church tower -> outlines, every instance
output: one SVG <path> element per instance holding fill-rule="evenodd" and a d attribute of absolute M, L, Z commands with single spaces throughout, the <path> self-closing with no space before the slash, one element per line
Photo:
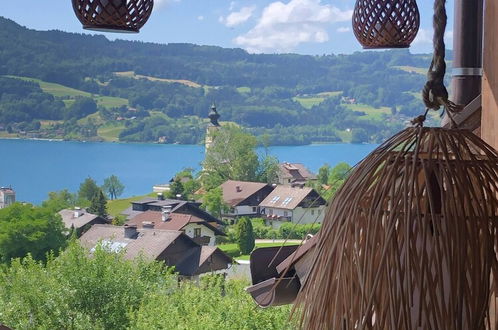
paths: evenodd
<path fill-rule="evenodd" d="M 205 144 L 206 151 L 212 145 L 214 136 L 216 131 L 218 131 L 220 127 L 218 120 L 220 116 L 217 111 L 216 106 L 217 105 L 213 104 L 209 113 L 209 116 L 210 122 L 207 128 Z"/>

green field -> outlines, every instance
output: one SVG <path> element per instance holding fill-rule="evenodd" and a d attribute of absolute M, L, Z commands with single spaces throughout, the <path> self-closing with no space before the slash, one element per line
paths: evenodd
<path fill-rule="evenodd" d="M 251 88 L 249 87 L 238 87 L 237 90 L 239 93 L 249 93 L 251 92 Z"/>
<path fill-rule="evenodd" d="M 335 91 L 333 92 L 324 92 L 316 94 L 299 96 L 293 97 L 293 101 L 299 102 L 303 107 L 307 109 L 311 109 L 313 106 L 318 105 L 330 97 L 337 96 L 341 95 L 343 93 L 340 91 Z"/>
<path fill-rule="evenodd" d="M 426 69 L 428 68 L 424 68 L 409 66 L 393 66 L 393 68 L 401 70 L 407 72 L 411 73 L 415 73 L 423 75 L 426 75 L 428 70 Z"/>
<path fill-rule="evenodd" d="M 137 74 L 133 71 L 127 71 L 125 72 L 115 72 L 114 74 L 121 77 L 124 77 L 136 79 L 146 79 L 150 81 L 162 82 L 171 83 L 178 83 L 191 87 L 195 88 L 199 88 L 203 87 L 203 86 L 195 82 L 189 80 L 183 79 L 168 79 L 142 75 Z"/>
<path fill-rule="evenodd" d="M 137 201 L 146 197 L 152 197 L 156 196 L 156 193 L 151 193 L 146 195 L 140 196 L 135 196 L 123 199 L 110 200 L 107 202 L 107 206 L 108 212 L 111 216 L 116 216 L 118 215 L 129 207 L 131 206 L 131 202 L 136 201 Z"/>
<path fill-rule="evenodd" d="M 366 114 L 367 119 L 381 120 L 384 117 L 381 115 L 385 114 L 390 115 L 392 110 L 388 107 L 375 108 L 371 106 L 363 104 L 346 104 L 345 107 L 353 111 L 362 112 Z"/>
<path fill-rule="evenodd" d="M 46 93 L 51 94 L 55 97 L 65 98 L 64 102 L 66 106 L 70 106 L 74 102 L 74 98 L 79 97 L 88 97 L 92 98 L 96 101 L 98 105 L 108 108 L 119 107 L 124 105 L 128 105 L 128 100 L 123 98 L 104 96 L 97 95 L 93 95 L 90 93 L 65 86 L 59 84 L 47 82 L 37 79 L 33 78 L 16 76 L 6 76 L 6 77 L 24 80 L 33 82 L 38 83 L 41 89 Z"/>
<path fill-rule="evenodd" d="M 120 123 L 118 124 L 108 124 L 99 128 L 98 127 L 97 134 L 106 141 L 113 142 L 118 142 L 119 140 L 119 134 L 123 131 L 125 127 L 124 124 Z"/>
<path fill-rule="evenodd" d="M 239 255 L 240 253 L 238 247 L 236 243 L 231 243 L 229 244 L 224 244 L 218 245 L 218 249 L 219 248 L 226 253 L 231 256 L 239 260 L 249 260 L 250 256 L 251 255 Z M 296 243 L 290 242 L 286 242 L 285 244 L 280 242 L 276 242 L 278 243 L 256 243 L 256 249 L 258 248 L 273 247 L 279 247 L 283 245 L 287 246 L 292 245 L 297 245 Z"/>

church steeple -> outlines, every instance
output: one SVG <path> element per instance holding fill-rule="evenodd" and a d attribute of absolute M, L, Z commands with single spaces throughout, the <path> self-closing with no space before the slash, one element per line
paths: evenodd
<path fill-rule="evenodd" d="M 217 111 L 215 103 L 213 103 L 213 104 L 210 111 L 208 116 L 210 120 L 210 124 L 207 127 L 206 137 L 205 141 L 205 145 L 206 151 L 212 144 L 214 140 L 215 134 L 216 136 L 216 131 L 220 129 L 220 125 L 218 121 L 220 117 L 220 115 Z"/>
<path fill-rule="evenodd" d="M 213 126 L 219 127 L 220 125 L 218 121 L 218 120 L 220 117 L 220 116 L 217 111 L 215 102 L 211 107 L 211 110 L 208 117 L 210 118 L 211 124 Z"/>

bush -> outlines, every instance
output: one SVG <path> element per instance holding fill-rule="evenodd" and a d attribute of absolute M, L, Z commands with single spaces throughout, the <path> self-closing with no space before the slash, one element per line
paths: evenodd
<path fill-rule="evenodd" d="M 320 230 L 321 226 L 320 224 L 298 224 L 298 225 L 291 223 L 285 223 L 280 226 L 279 230 L 279 234 L 280 238 L 285 239 L 303 239 L 308 234 L 316 234 Z"/>
<path fill-rule="evenodd" d="M 237 243 L 241 254 L 245 255 L 251 253 L 255 246 L 255 239 L 251 220 L 247 217 L 243 217 L 238 221 L 237 228 Z"/>
<path fill-rule="evenodd" d="M 159 291 L 152 293 L 145 298 L 139 310 L 133 313 L 130 329 L 175 329 L 188 330 L 249 329 L 263 329 L 274 330 L 298 328 L 293 324 L 289 323 L 290 306 L 277 307 L 266 309 L 258 308 L 248 294 L 244 292 L 244 287 L 248 284 L 242 281 L 225 281 L 221 278 L 209 276 L 201 280 L 201 285 L 195 285 L 190 282 L 182 282 L 179 289 L 171 294 Z"/>
<path fill-rule="evenodd" d="M 145 294 L 149 292 L 172 290 L 176 287 L 176 276 L 169 275 L 163 263 L 146 261 L 141 259 L 130 261 L 124 260 L 122 254 L 109 253 L 97 248 L 92 257 L 88 257 L 86 251 L 74 241 L 68 249 L 57 258 L 50 256 L 45 265 L 36 261 L 29 256 L 22 260 L 18 259 L 14 260 L 10 268 L 5 268 L 0 274 L 0 322 L 16 329 L 123 329 L 129 326 L 129 312 L 138 309 Z"/>

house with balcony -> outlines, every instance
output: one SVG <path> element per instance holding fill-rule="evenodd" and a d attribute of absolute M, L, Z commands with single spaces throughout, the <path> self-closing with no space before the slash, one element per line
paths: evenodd
<path fill-rule="evenodd" d="M 139 214 L 127 222 L 127 225 L 134 226 L 140 229 L 147 229 L 170 230 L 181 231 L 198 244 L 205 246 L 215 246 L 217 236 L 226 236 L 225 233 L 205 220 L 190 214 L 170 213 L 165 209 L 161 212 L 150 210 Z"/>
<path fill-rule="evenodd" d="M 277 173 L 278 181 L 279 185 L 300 186 L 305 186 L 309 182 L 313 182 L 317 180 L 317 176 L 306 168 L 304 164 L 298 163 L 291 163 L 286 162 L 279 164 L 279 169 Z"/>
<path fill-rule="evenodd" d="M 163 193 L 158 193 L 156 198 L 148 197 L 141 200 L 132 202 L 130 207 L 120 214 L 125 215 L 128 221 L 143 213 L 149 211 L 153 211 L 161 213 L 165 212 L 169 214 L 182 214 L 191 215 L 204 221 L 215 227 L 220 228 L 223 226 L 223 222 L 209 213 L 200 208 L 201 203 L 198 202 L 164 198 Z"/>
<path fill-rule="evenodd" d="M 259 204 L 273 191 L 274 187 L 265 183 L 228 180 L 220 186 L 222 190 L 224 202 L 230 207 L 229 211 L 222 215 L 223 218 L 234 222 L 235 219 L 243 216 L 256 217 L 260 215 L 260 209 Z"/>
<path fill-rule="evenodd" d="M 268 224 L 277 229 L 282 223 L 289 222 L 299 224 L 322 223 L 324 218 L 324 213 L 327 203 L 319 194 L 316 190 L 308 187 L 296 187 L 279 185 L 261 202 L 259 206 L 261 214 Z"/>

